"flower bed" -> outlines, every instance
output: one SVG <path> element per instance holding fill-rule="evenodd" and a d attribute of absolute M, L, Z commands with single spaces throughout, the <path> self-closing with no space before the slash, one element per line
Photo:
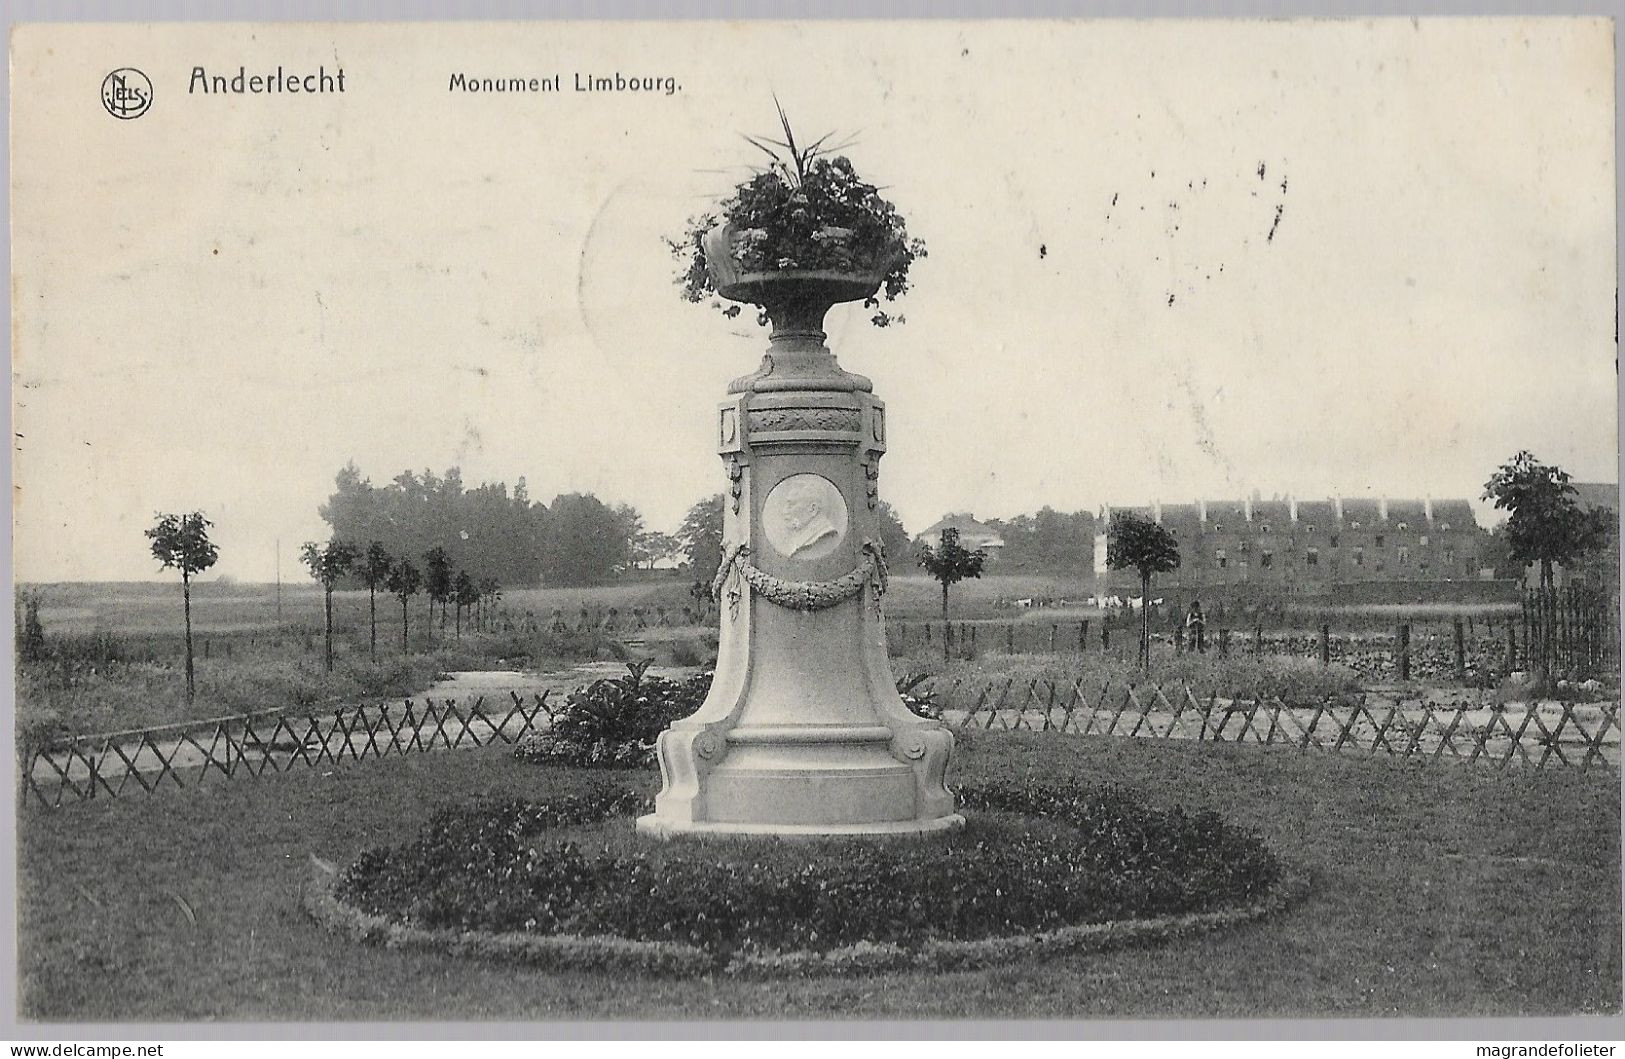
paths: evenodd
<path fill-rule="evenodd" d="M 1052 951 L 1089 948 L 1240 922 L 1280 906 L 1292 888 L 1278 860 L 1256 839 L 1213 816 L 1147 807 L 1120 788 L 996 783 L 960 792 L 969 820 L 964 831 L 941 840 L 788 842 L 750 839 L 652 840 L 633 834 L 630 821 L 646 800 L 620 788 L 542 802 L 482 803 L 441 812 L 416 842 L 370 852 L 306 899 L 316 917 L 359 938 L 537 960 L 559 965 L 616 965 L 663 973 L 797 974 L 884 967 L 973 965 Z"/>

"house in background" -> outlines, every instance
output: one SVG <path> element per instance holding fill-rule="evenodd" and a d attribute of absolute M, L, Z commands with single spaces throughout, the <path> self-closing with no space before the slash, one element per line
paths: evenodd
<path fill-rule="evenodd" d="M 976 520 L 968 513 L 953 513 L 947 515 L 914 537 L 915 545 L 928 545 L 934 548 L 940 543 L 942 530 L 953 529 L 958 531 L 960 545 L 971 551 L 980 549 L 986 552 L 990 560 L 996 557 L 1005 544 L 998 530 Z"/>

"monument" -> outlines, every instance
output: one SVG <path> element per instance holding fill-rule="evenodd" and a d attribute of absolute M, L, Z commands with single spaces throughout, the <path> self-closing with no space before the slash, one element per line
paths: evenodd
<path fill-rule="evenodd" d="M 824 316 L 837 303 L 872 299 L 887 269 L 743 271 L 731 245 L 737 234 L 721 224 L 703 236 L 704 261 L 719 296 L 762 307 L 773 328 L 760 370 L 733 381 L 716 417 L 716 443 L 727 470 L 723 556 L 711 589 L 720 611 L 719 657 L 711 690 L 699 710 L 661 734 L 657 748 L 663 783 L 654 811 L 637 822 L 647 834 L 893 835 L 946 831 L 964 823 L 944 782 L 954 739 L 942 722 L 914 715 L 899 698 L 889 666 L 883 615 L 888 572 L 876 518 L 879 461 L 886 450 L 885 407 L 866 378 L 842 370 L 825 342 Z"/>

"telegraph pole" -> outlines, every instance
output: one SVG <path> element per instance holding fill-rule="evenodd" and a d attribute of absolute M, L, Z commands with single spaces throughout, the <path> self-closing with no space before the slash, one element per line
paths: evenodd
<path fill-rule="evenodd" d="M 276 586 L 276 620 L 279 626 L 282 620 L 282 586 L 280 574 L 280 538 L 278 537 L 275 542 Z"/>

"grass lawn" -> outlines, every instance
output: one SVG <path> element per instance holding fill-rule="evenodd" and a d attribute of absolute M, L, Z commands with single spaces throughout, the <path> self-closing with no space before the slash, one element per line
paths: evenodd
<path fill-rule="evenodd" d="M 537 969 L 357 946 L 315 929 L 298 908 L 296 893 L 314 855 L 343 865 L 368 846 L 411 838 L 435 807 L 483 792 L 534 797 L 580 784 L 584 773 L 517 764 L 503 748 L 424 754 L 219 784 L 215 787 L 21 813 L 19 824 L 19 1015 L 29 1020 L 198 1020 L 981 1017 L 1085 1017 L 1534 1015 L 1618 1012 L 1621 1004 L 1619 776 L 1611 772 L 1493 772 L 1438 763 L 1122 739 L 976 733 L 958 760 L 967 777 L 1060 776 L 1125 783 L 1157 803 L 1212 809 L 1261 833 L 1280 853 L 1310 872 L 1314 892 L 1292 911 L 1254 926 L 1157 947 L 951 974 L 755 982 L 679 982 Z M 654 773 L 632 773 L 625 781 L 653 790 Z"/>

